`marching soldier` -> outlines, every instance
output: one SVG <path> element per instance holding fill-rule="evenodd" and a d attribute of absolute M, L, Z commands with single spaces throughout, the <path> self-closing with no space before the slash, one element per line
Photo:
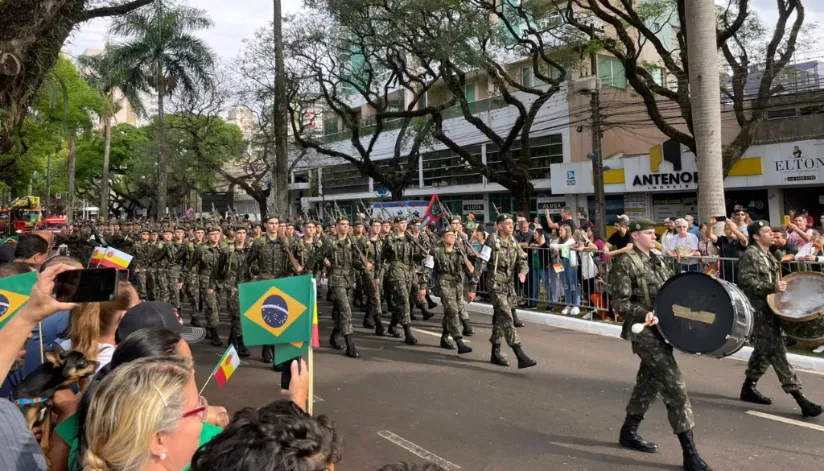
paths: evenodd
<path fill-rule="evenodd" d="M 642 439 L 636 432 L 647 411 L 659 394 L 663 396 L 670 424 L 681 444 L 683 452 L 683 466 L 688 471 L 706 471 L 711 469 L 698 453 L 693 438 L 694 419 L 684 379 L 673 355 L 672 348 L 663 338 L 656 328 L 644 328 L 638 335 L 631 330 L 632 324 L 641 323 L 651 327 L 658 323 L 658 319 L 652 311 L 656 296 L 661 286 L 673 274 L 667 264 L 652 251 L 656 242 L 655 223 L 647 219 L 635 219 L 628 224 L 634 248 L 615 261 L 609 279 L 609 285 L 612 290 L 615 310 L 625 318 L 621 338 L 631 340 L 633 353 L 640 357 L 641 362 L 634 389 L 626 409 L 627 414 L 619 435 L 619 442 L 622 446 L 639 451 L 650 453 L 657 453 L 657 445 Z"/>
<path fill-rule="evenodd" d="M 187 265 L 189 271 L 196 266 L 199 279 L 199 283 L 207 324 L 207 338 L 211 339 L 211 346 L 222 346 L 217 329 L 219 322 L 219 308 L 217 300 L 217 291 L 219 287 L 218 279 L 219 275 L 218 264 L 221 255 L 219 246 L 221 232 L 219 227 L 214 226 L 209 229 L 208 242 L 196 247 L 194 255 Z"/>
<path fill-rule="evenodd" d="M 223 271 L 222 278 L 224 286 L 228 292 L 227 301 L 227 309 L 231 318 L 230 331 L 228 342 L 235 347 L 240 357 L 249 357 L 250 353 L 244 344 L 240 324 L 240 312 L 238 292 L 238 283 L 244 268 L 248 247 L 246 239 L 247 233 L 245 226 L 239 225 L 234 227 L 234 242 L 226 247 L 222 255 L 223 259 L 221 265 Z"/>
<path fill-rule="evenodd" d="M 501 366 L 509 366 L 509 362 L 501 356 L 500 350 L 501 342 L 504 338 L 516 355 L 519 369 L 535 366 L 537 362 L 528 357 L 522 350 L 519 337 L 513 325 L 512 311 L 517 302 L 517 296 L 514 285 L 516 273 L 522 283 L 526 278 L 528 268 L 525 255 L 513 236 L 514 225 L 511 214 L 500 214 L 496 220 L 499 230 L 499 234 L 488 239 L 474 267 L 471 292 L 467 294 L 468 302 L 474 300 L 477 286 L 484 268 L 488 267 L 489 273 L 487 290 L 490 294 L 493 306 L 493 328 L 490 340 L 492 344 L 491 363 Z"/>
<path fill-rule="evenodd" d="M 443 349 L 455 349 L 455 345 L 451 344 L 448 337 L 451 335 L 457 345 L 459 355 L 472 352 L 472 349 L 463 342 L 460 327 L 460 311 L 462 307 L 464 273 L 471 276 L 475 268 L 469 260 L 455 249 L 455 232 L 450 228 L 446 228 L 442 236 L 442 243 L 431 250 L 424 264 L 424 269 L 421 275 L 420 288 L 418 295 L 420 300 L 425 299 L 426 289 L 434 272 L 439 287 L 444 310 L 444 318 L 442 335 L 440 344 Z"/>
<path fill-rule="evenodd" d="M 373 265 L 372 271 L 364 270 L 361 271 L 361 282 L 364 286 L 364 290 L 366 306 L 366 313 L 363 323 L 363 327 L 368 328 L 375 328 L 375 335 L 380 336 L 385 336 L 385 330 L 381 320 L 381 307 L 380 284 L 382 278 L 383 266 L 381 256 L 383 245 L 383 240 L 380 234 L 382 229 L 380 220 L 376 219 L 371 221 L 369 235 L 363 239 L 362 251 L 365 255 L 369 263 Z"/>
<path fill-rule="evenodd" d="M 150 256 L 149 233 L 147 229 L 140 232 L 140 240 L 134 244 L 131 250 L 135 270 L 136 286 L 139 298 L 142 300 L 147 300 L 147 283 L 146 279 L 147 271 L 150 265 Z"/>
<path fill-rule="evenodd" d="M 463 234 L 460 216 L 452 216 L 449 220 L 449 227 L 456 233 L 456 238 L 455 246 L 458 251 L 466 255 L 473 264 L 478 260 L 474 250 L 469 244 Z M 463 328 L 462 333 L 465 337 L 474 335 L 474 330 L 470 323 L 470 319 L 463 300 L 460 300 L 464 307 L 460 312 L 460 320 Z M 513 304 L 511 311 L 514 327 L 523 327 L 523 323 L 518 318 L 516 310 L 517 304 Z"/>
<path fill-rule="evenodd" d="M 250 226 L 252 227 L 251 242 L 254 242 L 262 238 L 263 236 L 262 224 L 259 222 L 255 222 Z"/>
<path fill-rule="evenodd" d="M 255 272 L 259 280 L 283 278 L 291 275 L 293 270 L 298 273 L 304 270 L 297 262 L 291 254 L 291 247 L 285 236 L 280 234 L 280 220 L 278 216 L 272 215 L 266 221 L 266 234 L 260 239 L 254 242 L 247 253 L 244 265 L 244 281 L 252 281 Z M 262 350 L 263 362 L 274 363 L 274 346 L 264 346 Z M 275 364 L 275 369 L 279 371 L 279 366 Z"/>
<path fill-rule="evenodd" d="M 740 273 L 738 285 L 748 298 L 755 311 L 755 326 L 752 338 L 754 349 L 749 359 L 745 380 L 739 398 L 744 401 L 768 405 L 772 404 L 772 399 L 764 396 L 756 389 L 756 383 L 772 365 L 785 392 L 792 395 L 797 402 L 804 417 L 816 417 L 822 413 L 822 407 L 809 401 L 801 392 L 802 386 L 787 358 L 787 354 L 779 321 L 770 308 L 766 299 L 769 294 L 786 291 L 787 282 L 778 280 L 778 262 L 769 251 L 775 240 L 775 236 L 767 221 L 756 221 L 747 226 L 750 243 L 740 259 Z"/>
<path fill-rule="evenodd" d="M 148 297 L 150 301 L 158 300 L 162 301 L 166 301 L 165 290 L 166 285 L 165 280 L 166 271 L 163 267 L 165 254 L 165 250 L 162 243 L 159 238 L 159 234 L 157 230 L 151 230 L 150 235 L 149 249 L 150 265 L 148 273 L 147 282 L 149 289 Z"/>
<path fill-rule="evenodd" d="M 185 231 L 183 226 L 174 226 L 173 238 L 163 244 L 166 251 L 167 269 L 167 288 L 168 302 L 173 305 L 179 310 L 181 309 L 181 298 L 180 293 L 183 281 L 182 278 L 183 267 L 185 263 L 185 257 L 186 243 L 184 239 Z"/>
<path fill-rule="evenodd" d="M 366 309 L 366 303 L 364 300 L 364 287 L 362 281 L 361 283 L 362 277 L 360 276 L 361 268 L 355 278 L 355 284 L 354 293 L 352 297 L 352 306 L 364 309 Z M 364 223 L 360 220 L 355 221 L 352 237 L 353 241 L 357 244 L 358 248 L 363 252 L 365 239 L 364 230 Z"/>
<path fill-rule="evenodd" d="M 425 254 L 429 253 L 430 247 L 425 238 L 420 236 L 419 225 L 421 221 L 419 218 L 412 218 L 409 223 L 407 231 L 411 239 L 418 249 Z M 418 293 L 416 291 L 412 293 L 412 299 L 410 299 L 410 306 L 417 307 L 421 312 L 425 321 L 433 317 L 435 314 L 429 311 L 429 305 L 422 300 L 418 298 Z M 420 264 L 414 264 L 415 280 L 420 280 L 423 272 L 423 266 Z M 418 320 L 413 311 L 409 317 L 413 320 Z"/>
<path fill-rule="evenodd" d="M 339 343 L 337 337 L 340 333 L 344 336 L 346 347 L 346 356 L 353 358 L 360 357 L 353 340 L 352 318 L 350 301 L 354 287 L 356 270 L 363 268 L 370 272 L 374 267 L 368 261 L 364 268 L 361 258 L 362 254 L 359 250 L 354 239 L 348 235 L 349 221 L 348 216 L 340 216 L 337 221 L 337 236 L 317 250 L 315 255 L 329 270 L 329 285 L 333 293 L 334 305 L 332 314 L 335 323 L 329 342 L 331 347 L 338 350 L 344 349 Z"/>
<path fill-rule="evenodd" d="M 192 307 L 191 325 L 194 327 L 201 327 L 202 325 L 198 317 L 201 311 L 202 303 L 199 278 L 196 265 L 190 263 L 194 256 L 196 249 L 204 243 L 205 229 L 200 226 L 193 228 L 193 238 L 185 245 L 185 252 L 181 258 L 183 269 L 184 284 L 183 291 L 188 298 Z"/>
<path fill-rule="evenodd" d="M 418 343 L 411 331 L 410 320 L 410 301 L 413 292 L 417 292 L 414 266 L 422 261 L 425 255 L 412 240 L 410 235 L 406 233 L 407 227 L 407 219 L 398 217 L 396 221 L 396 230 L 386 237 L 382 255 L 386 268 L 388 303 L 388 307 L 391 313 L 391 319 L 388 331 L 393 337 L 399 338 L 401 334 L 397 330 L 397 324 L 401 325 L 404 331 L 404 342 L 412 346 Z"/>

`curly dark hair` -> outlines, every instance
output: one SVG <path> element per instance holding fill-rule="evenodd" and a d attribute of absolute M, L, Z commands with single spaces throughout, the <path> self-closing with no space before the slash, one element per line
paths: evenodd
<path fill-rule="evenodd" d="M 324 471 L 328 465 L 340 461 L 341 439 L 337 434 L 330 419 L 324 415 L 313 417 L 302 411 L 292 401 L 277 401 L 260 409 L 246 408 L 238 412 L 231 423 L 219 434 L 196 452 L 192 460 L 191 471 Z"/>

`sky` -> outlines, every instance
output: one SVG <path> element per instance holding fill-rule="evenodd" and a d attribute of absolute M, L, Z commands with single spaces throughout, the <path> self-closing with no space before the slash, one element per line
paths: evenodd
<path fill-rule="evenodd" d="M 255 31 L 269 23 L 273 12 L 272 0 L 238 0 L 230 3 L 225 0 L 189 0 L 188 4 L 206 10 L 215 24 L 214 28 L 198 33 L 213 49 L 222 61 L 228 62 L 240 54 L 243 47 L 242 39 L 252 37 Z M 101 49 L 107 39 L 106 34 L 108 23 L 107 19 L 97 19 L 83 24 L 69 39 L 64 49 L 68 49 L 75 57 L 87 49 Z M 807 21 L 813 21 L 820 24 L 810 50 L 797 53 L 797 60 L 801 61 L 812 58 L 824 59 L 824 2 L 817 0 L 804 0 Z M 776 0 L 750 0 L 750 5 L 768 25 L 773 24 L 777 15 Z M 302 0 L 282 0 L 284 14 L 297 13 L 302 6 Z"/>

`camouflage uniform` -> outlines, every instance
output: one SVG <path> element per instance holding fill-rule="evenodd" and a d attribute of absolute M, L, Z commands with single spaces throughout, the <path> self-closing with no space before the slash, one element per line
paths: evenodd
<path fill-rule="evenodd" d="M 146 280 L 147 271 L 150 265 L 150 251 L 151 247 L 149 243 L 141 241 L 135 243 L 131 250 L 135 272 L 135 284 L 138 295 L 141 300 L 147 300 L 147 278 Z"/>
<path fill-rule="evenodd" d="M 185 241 L 179 242 L 174 240 L 164 244 L 167 275 L 166 274 L 167 290 L 167 301 L 179 310 L 181 309 L 181 293 L 177 285 L 183 282 L 182 276 L 183 268 L 185 263 L 186 245 Z"/>
<path fill-rule="evenodd" d="M 740 272 L 738 285 L 748 298 L 755 311 L 755 325 L 751 341 L 754 345 L 754 349 L 750 357 L 746 374 L 747 379 L 757 382 L 772 364 L 784 390 L 788 394 L 801 390 L 801 383 L 787 360 L 787 353 L 778 319 L 767 304 L 766 297 L 776 291 L 776 278 L 778 271 L 778 262 L 773 256 L 762 251 L 757 245 L 753 244 L 748 247 L 739 259 Z"/>
<path fill-rule="evenodd" d="M 353 333 L 351 318 L 352 318 L 350 300 L 352 296 L 355 282 L 355 271 L 361 269 L 363 265 L 356 248 L 354 238 L 350 237 L 339 238 L 335 237 L 315 252 L 315 259 L 321 262 L 329 261 L 329 285 L 333 293 L 334 305 L 332 314 L 335 324 L 330 342 L 334 346 L 338 345 L 335 338 L 339 333 L 347 337 Z"/>
<path fill-rule="evenodd" d="M 461 344 L 462 336 L 460 319 L 461 311 L 466 309 L 463 303 L 464 291 L 464 273 L 471 275 L 464 262 L 462 254 L 453 248 L 449 251 L 443 244 L 438 244 L 430 253 L 424 264 L 424 269 L 421 275 L 420 287 L 428 286 L 433 273 L 436 274 L 438 286 L 444 311 L 442 346 L 449 348 L 455 348 L 448 344 L 446 337 L 450 335 Z M 464 346 L 463 350 L 469 348 Z"/>
<path fill-rule="evenodd" d="M 410 318 L 410 301 L 412 293 L 416 291 L 415 265 L 420 263 L 425 255 L 410 239 L 409 235 L 405 233 L 394 232 L 387 235 L 383 245 L 382 256 L 385 264 L 386 272 L 388 307 L 392 316 L 389 331 L 398 338 L 400 336 L 394 332 L 396 327 L 399 323 L 404 329 L 408 343 L 417 343 L 409 328 Z"/>
<path fill-rule="evenodd" d="M 667 409 L 669 422 L 675 434 L 680 434 L 691 430 L 694 425 L 693 413 L 687 393 L 686 384 L 673 355 L 672 347 L 667 344 L 656 328 L 644 328 L 640 334 L 631 333 L 631 326 L 636 323 L 643 323 L 648 312 L 652 312 L 654 301 L 659 289 L 667 279 L 673 275 L 668 265 L 654 253 L 646 254 L 636 248 L 629 253 L 622 255 L 614 262 L 609 275 L 609 285 L 613 295 L 614 310 L 624 317 L 624 322 L 621 337 L 632 341 L 632 351 L 641 358 L 641 363 L 636 379 L 636 384 L 626 409 L 627 417 L 637 417 L 640 422 L 653 402 L 661 395 Z"/>
<path fill-rule="evenodd" d="M 360 275 L 360 279 L 364 289 L 367 315 L 364 321 L 364 327 L 372 328 L 367 319 L 372 318 L 376 325 L 376 334 L 383 335 L 384 331 L 381 321 L 382 311 L 380 292 L 375 283 L 382 279 L 383 266 L 381 255 L 383 244 L 383 240 L 379 237 L 373 241 L 368 237 L 363 240 L 361 250 L 367 259 L 373 266 L 372 271 L 361 270 Z"/>
<path fill-rule="evenodd" d="M 221 278 L 224 286 L 228 293 L 227 298 L 227 309 L 231 317 L 230 332 L 230 343 L 233 343 L 231 339 L 241 336 L 239 298 L 237 289 L 239 280 L 241 279 L 247 253 L 249 250 L 248 246 L 240 248 L 234 243 L 228 245 L 222 254 L 223 260 L 221 263 L 221 268 L 223 272 Z"/>
<path fill-rule="evenodd" d="M 149 291 L 148 295 L 150 302 L 155 300 L 168 302 L 168 298 L 166 292 L 167 285 L 166 268 L 166 249 L 162 241 L 158 241 L 153 243 L 150 242 L 149 256 L 150 258 L 150 266 L 148 279 Z"/>
<path fill-rule="evenodd" d="M 213 246 L 208 242 L 198 246 L 195 250 L 194 256 L 186 268 L 190 269 L 196 267 L 199 279 L 200 294 L 204 309 L 208 328 L 212 329 L 216 329 L 219 324 L 219 308 L 217 300 L 217 292 L 219 288 L 218 275 L 218 263 L 220 259 L 220 253 L 221 249 L 219 245 Z"/>
<path fill-rule="evenodd" d="M 197 270 L 197 266 L 193 266 L 190 262 L 193 258 L 196 250 L 202 243 L 198 244 L 190 240 L 185 243 L 181 250 L 182 252 L 179 258 L 183 272 L 181 276 L 184 280 L 183 292 L 188 298 L 192 308 L 192 321 L 193 325 L 199 325 L 198 315 L 200 314 L 202 306 L 199 278 Z"/>

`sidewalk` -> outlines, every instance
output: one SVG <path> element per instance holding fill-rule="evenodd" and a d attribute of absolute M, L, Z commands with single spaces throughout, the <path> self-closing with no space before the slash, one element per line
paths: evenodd
<path fill-rule="evenodd" d="M 603 322 L 591 321 L 556 314 L 544 313 L 520 309 L 516 309 L 520 319 L 540 324 L 582 332 L 620 338 L 621 326 L 617 324 L 611 324 Z M 787 357 L 790 364 L 796 369 L 824 373 L 824 357 L 818 358 L 792 353 L 788 353 Z M 467 305 L 467 310 L 492 316 L 492 305 L 476 302 Z M 745 346 L 740 350 L 727 358 L 732 358 L 747 361 L 752 353 L 752 347 Z M 440 303 L 440 299 L 434 296 L 432 297 Z"/>

